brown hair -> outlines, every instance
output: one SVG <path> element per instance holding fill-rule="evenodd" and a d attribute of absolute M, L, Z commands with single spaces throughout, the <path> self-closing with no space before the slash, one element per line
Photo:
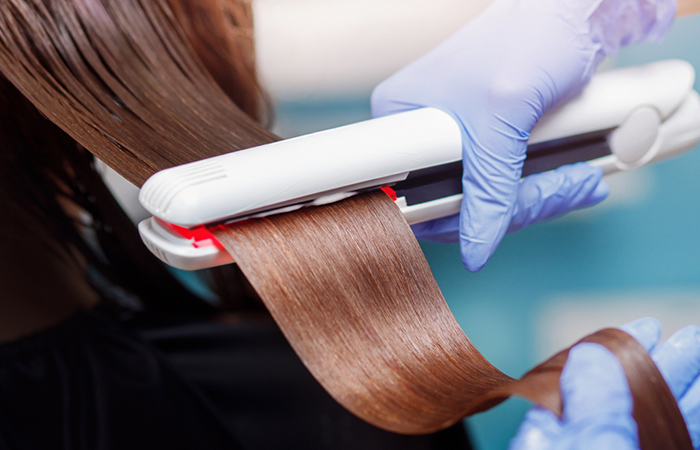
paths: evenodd
<path fill-rule="evenodd" d="M 30 238 L 50 248 L 61 242 L 64 261 L 78 252 L 93 266 L 89 281 L 106 297 L 123 288 L 148 304 L 149 309 L 180 309 L 205 312 L 211 309 L 182 289 L 169 272 L 143 247 L 137 233 L 101 181 L 89 155 L 77 141 L 138 185 L 155 170 L 202 157 L 215 149 L 224 153 L 236 139 L 235 126 L 245 126 L 254 132 L 247 142 L 274 138 L 248 117 L 261 117 L 262 95 L 256 80 L 251 37 L 252 18 L 249 3 L 233 1 L 196 2 L 174 1 L 147 2 L 144 9 L 129 2 L 3 2 L 0 6 L 0 68 L 12 84 L 0 78 L 0 92 L 14 108 L 1 111 L 7 116 L 0 126 L 5 157 L 25 161 L 20 170 L 12 170 L 13 164 L 4 166 L 12 175 L 2 179 L 5 203 L 32 209 L 33 228 L 17 218 L 28 237 L 20 238 L 16 231 L 8 231 L 16 242 Z M 236 266 L 209 271 L 207 277 L 222 281 L 213 285 L 224 302 L 235 309 L 257 309 L 259 304 Z M 61 202 L 68 200 L 90 214 L 89 225 L 102 247 L 96 250 L 82 239 L 86 226 L 63 213 Z M 196 47 L 219 75 L 215 79 L 193 51 Z M 85 277 L 84 269 L 76 268 L 74 277 Z M 187 13 L 196 13 L 197 20 L 188 20 Z M 216 46 L 212 36 L 221 37 Z M 229 95 L 241 104 L 239 109 Z"/>
<path fill-rule="evenodd" d="M 213 230 L 246 274 L 302 360 L 331 395 L 352 412 L 378 426 L 403 433 L 423 433 L 443 428 L 467 415 L 491 407 L 510 394 L 522 395 L 561 413 L 557 379 L 567 352 L 561 353 L 516 382 L 487 362 L 468 340 L 450 312 L 410 230 L 395 206 L 381 191 L 357 196 L 341 203 L 219 227 Z M 213 0 L 197 4 L 162 0 L 131 2 L 100 0 L 49 1 L 9 0 L 0 6 L 0 69 L 42 113 L 80 143 L 136 184 L 158 169 L 275 140 L 224 94 L 236 95 L 236 83 L 245 83 L 245 75 L 230 85 L 220 79 L 227 70 L 218 70 L 215 40 L 227 38 L 232 21 L 215 26 L 211 39 L 201 34 L 215 18 L 210 11 L 235 11 Z M 642 448 L 693 448 L 679 409 L 648 354 L 629 335 L 609 329 L 589 338 L 612 349 L 623 362 L 633 392 Z M 192 13 L 200 25 L 186 23 Z M 221 52 L 237 51 L 234 44 Z"/>
<path fill-rule="evenodd" d="M 482 356 L 462 331 L 441 294 L 419 247 L 399 210 L 383 192 L 377 191 L 350 199 L 339 204 L 243 222 L 215 229 L 215 234 L 242 267 L 297 353 L 316 378 L 337 401 L 360 417 L 382 428 L 403 433 L 426 433 L 444 428 L 467 416 L 492 407 L 511 395 L 518 395 L 531 400 L 561 415 L 562 407 L 558 380 L 569 350 L 559 353 L 518 380 L 512 379 L 499 371 Z M 634 399 L 634 413 L 639 426 L 641 449 L 661 448 L 691 449 L 692 445 L 682 417 L 674 398 L 647 352 L 630 336 L 618 330 L 602 330 L 584 340 L 603 344 L 616 355 L 625 369 Z"/>
<path fill-rule="evenodd" d="M 1 35 L 0 62 L 4 75 L 47 117 L 82 145 L 138 186 L 156 170 L 274 140 L 274 136 L 259 126 L 228 97 L 194 53 L 193 46 L 186 39 L 169 4 L 185 5 L 190 2 L 151 1 L 136 5 L 131 2 L 80 0 L 69 2 L 22 2 L 12 0 L 3 4 L 0 20 Z M 217 54 L 204 38 L 194 40 L 196 47 L 206 49 L 207 60 L 212 64 Z M 255 103 L 255 84 L 239 86 L 238 91 L 249 91 L 241 96 L 246 104 Z M 213 19 L 216 15 L 196 7 L 198 16 Z M 188 35 L 201 37 L 202 28 L 189 27 Z M 193 8 L 179 6 L 177 10 L 181 18 Z M 230 91 L 237 80 L 222 82 Z M 223 64 L 221 74 L 236 65 Z M 225 29 L 221 18 L 214 29 Z M 252 76 L 241 76 L 241 81 L 250 81 Z M 231 46 L 234 51 L 245 46 Z"/>

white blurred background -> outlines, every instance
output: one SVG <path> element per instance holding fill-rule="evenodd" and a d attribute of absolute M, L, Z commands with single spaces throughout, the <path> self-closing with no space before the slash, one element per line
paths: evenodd
<path fill-rule="evenodd" d="M 254 8 L 258 65 L 262 81 L 274 99 L 293 100 L 362 95 L 366 97 L 375 85 L 401 67 L 426 52 L 481 11 L 490 2 L 486 0 L 254 0 Z"/>

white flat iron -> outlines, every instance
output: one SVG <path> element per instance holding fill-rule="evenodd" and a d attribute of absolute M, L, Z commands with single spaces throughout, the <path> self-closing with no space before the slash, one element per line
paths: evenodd
<path fill-rule="evenodd" d="M 302 207 L 332 203 L 367 189 L 383 188 L 395 201 L 409 223 L 418 223 L 458 213 L 461 201 L 462 149 L 460 127 L 449 114 L 434 108 L 423 108 L 231 153 L 164 170 L 153 175 L 142 187 L 138 200 L 152 216 L 139 224 L 140 234 L 147 247 L 164 262 L 179 269 L 194 270 L 231 263 L 233 259 L 207 230 L 205 226 L 290 211 Z M 522 176 L 551 170 L 564 164 L 586 161 L 602 168 L 606 174 L 636 168 L 689 150 L 700 142 L 700 97 L 693 89 L 695 75 L 693 67 L 684 61 L 670 60 L 642 66 L 614 70 L 596 75 L 579 96 L 543 117 L 531 135 Z"/>

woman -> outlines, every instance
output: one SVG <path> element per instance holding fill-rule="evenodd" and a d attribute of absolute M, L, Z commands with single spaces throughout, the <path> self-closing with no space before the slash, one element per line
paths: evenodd
<path fill-rule="evenodd" d="M 119 134 L 122 124 L 133 120 L 138 102 L 128 96 L 155 99 L 153 108 L 141 106 L 162 129 L 143 128 L 139 137 L 150 146 L 171 149 L 181 142 L 179 154 L 120 153 L 114 148 L 99 156 L 116 167 L 132 166 L 133 181 L 142 180 L 146 168 L 194 158 L 186 152 L 195 144 L 214 145 L 191 124 L 170 122 L 191 109 L 185 99 L 210 114 L 223 133 L 248 122 L 236 115 L 230 99 L 251 117 L 259 117 L 260 92 L 254 81 L 249 5 L 233 1 L 106 2 L 86 1 L 39 3 L 13 0 L 2 5 L 2 71 L 10 81 L 2 81 L 3 117 L 0 134 L 4 157 L 1 202 L 8 215 L 2 226 L 5 300 L 2 304 L 2 352 L 5 356 L 0 387 L 0 442 L 9 448 L 55 448 L 58 441 L 65 448 L 193 448 L 286 448 L 357 448 L 360 444 L 386 448 L 469 448 L 465 434 L 458 426 L 429 437 L 404 437 L 380 431 L 346 413 L 314 382 L 271 322 L 243 277 L 231 268 L 208 275 L 219 284 L 221 308 L 214 308 L 184 290 L 140 244 L 137 234 L 95 172 L 92 156 L 79 144 Z M 515 17 L 502 11 L 509 2 L 499 2 L 477 24 L 441 47 L 445 52 L 496 24 L 501 31 Z M 601 199 L 597 176 L 585 168 L 573 182 L 589 193 L 555 208 L 557 212 Z M 385 98 L 420 106 L 429 102 L 382 94 L 409 85 L 405 79 L 385 84 L 375 95 L 375 108 Z M 47 77 L 44 81 L 56 94 L 43 96 L 18 60 L 22 59 Z M 591 72 L 584 64 L 584 74 L 550 99 L 554 104 L 577 90 Z M 439 58 L 431 57 L 408 68 L 409 77 L 420 81 L 422 67 L 438 67 Z M 506 146 L 508 167 L 517 166 L 522 156 L 520 146 Z M 60 84 L 79 76 L 94 96 L 78 97 L 83 87 Z M 502 193 L 509 213 L 515 205 L 511 179 Z M 71 119 L 72 110 L 82 117 L 96 117 L 92 128 Z M 173 70 L 157 74 L 173 84 L 158 83 L 154 61 Z M 56 99 L 63 91 L 73 94 L 70 107 Z M 498 176 L 486 170 L 489 182 L 501 187 Z M 499 118 L 498 109 L 487 103 L 484 108 Z M 537 12 L 558 12 L 554 3 Z M 205 110 L 200 95 L 216 107 Z M 599 55 L 585 53 L 593 66 Z M 556 198 L 561 186 L 555 184 L 551 198 Z M 98 106 L 111 112 L 99 117 Z M 468 154 L 468 163 L 482 158 Z M 481 137 L 482 128 L 469 135 Z M 554 215 L 543 211 L 538 218 Z M 505 96 L 502 106 L 514 98 Z M 522 132 L 514 140 L 522 143 Z"/>

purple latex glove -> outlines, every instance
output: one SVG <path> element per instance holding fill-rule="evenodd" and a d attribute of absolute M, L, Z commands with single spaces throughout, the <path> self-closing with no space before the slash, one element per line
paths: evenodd
<path fill-rule="evenodd" d="M 675 0 L 495 0 L 485 11 L 433 50 L 404 68 L 380 84 L 372 95 L 372 110 L 375 117 L 427 106 L 439 108 L 452 115 L 462 126 L 464 172 L 463 177 L 464 198 L 460 215 L 413 226 L 418 238 L 442 242 L 460 242 L 463 262 L 470 271 L 479 271 L 493 253 L 507 231 L 512 232 L 536 222 L 555 217 L 573 209 L 596 204 L 607 196 L 608 188 L 601 180 L 601 171 L 584 163 L 521 179 L 521 171 L 530 132 L 544 113 L 580 92 L 603 57 L 615 53 L 621 45 L 661 38 L 675 16 Z"/>
<path fill-rule="evenodd" d="M 612 353 L 598 344 L 584 343 L 576 346 L 571 350 L 560 380 L 564 409 L 561 420 L 549 411 L 536 407 L 528 412 L 515 438 L 511 441 L 510 450 L 639 450 L 636 422 L 632 418 L 632 399 L 624 372 L 619 362 Z M 660 335 L 660 325 L 655 319 L 642 319 L 626 325 L 621 328 L 636 338 L 649 352 L 677 400 L 696 449 L 700 449 L 700 328 L 696 326 L 687 327 L 679 331 L 663 344 L 656 346 Z"/>

